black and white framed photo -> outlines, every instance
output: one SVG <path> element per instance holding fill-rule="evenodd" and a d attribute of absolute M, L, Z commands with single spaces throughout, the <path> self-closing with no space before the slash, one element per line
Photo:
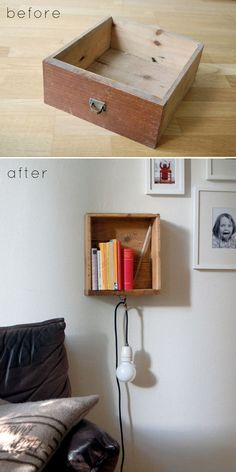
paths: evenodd
<path fill-rule="evenodd" d="M 236 180 L 236 159 L 234 158 L 226 158 L 220 159 L 214 158 L 216 159 L 207 159 L 206 162 L 206 179 L 209 180 L 228 181 L 232 181 Z"/>
<path fill-rule="evenodd" d="M 194 269 L 236 269 L 236 189 L 205 189 L 195 188 L 194 201 Z"/>
<path fill-rule="evenodd" d="M 185 191 L 184 186 L 184 159 L 167 159 L 163 158 L 159 159 L 153 158 L 147 160 L 147 189 L 146 193 L 149 194 L 163 195 L 164 194 L 184 194 Z"/>

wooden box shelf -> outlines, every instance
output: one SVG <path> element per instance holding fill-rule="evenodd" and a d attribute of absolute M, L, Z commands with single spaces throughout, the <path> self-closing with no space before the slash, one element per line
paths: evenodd
<path fill-rule="evenodd" d="M 85 215 L 85 294 L 94 296 L 119 295 L 125 296 L 130 295 L 134 296 L 158 294 L 161 285 L 160 276 L 160 216 L 157 214 L 103 214 L 90 213 Z M 130 291 L 108 290 L 92 290 L 91 248 L 97 246 L 99 242 L 105 242 L 113 239 L 120 239 L 122 247 L 131 247 L 134 251 L 134 275 L 138 271 L 135 280 L 134 289 Z"/>
<path fill-rule="evenodd" d="M 155 148 L 169 122 L 174 110 L 192 84 L 198 67 L 203 47 L 199 42 L 183 36 L 167 32 L 158 26 L 135 23 L 123 19 L 119 20 L 108 17 L 75 40 L 50 56 L 43 61 L 44 79 L 44 101 L 48 104 L 151 147 Z"/>

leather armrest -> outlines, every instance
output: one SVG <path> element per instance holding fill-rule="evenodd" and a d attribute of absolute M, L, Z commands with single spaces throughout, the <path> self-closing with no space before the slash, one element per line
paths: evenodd
<path fill-rule="evenodd" d="M 109 435 L 95 424 L 85 419 L 84 419 L 75 426 L 64 440 L 55 454 L 44 470 L 46 472 L 53 472 L 57 469 L 57 472 L 71 472 L 75 471 L 84 472 L 110 472 L 114 471 L 119 455 L 119 444 Z"/>

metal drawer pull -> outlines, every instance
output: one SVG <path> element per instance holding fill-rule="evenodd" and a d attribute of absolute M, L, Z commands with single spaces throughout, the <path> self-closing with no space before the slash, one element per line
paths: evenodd
<path fill-rule="evenodd" d="M 90 110 L 98 114 L 99 114 L 104 111 L 105 113 L 106 109 L 106 103 L 93 98 L 90 98 L 89 101 Z"/>

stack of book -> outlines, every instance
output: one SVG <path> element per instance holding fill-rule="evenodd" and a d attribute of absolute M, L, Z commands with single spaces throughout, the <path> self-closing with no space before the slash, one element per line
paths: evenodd
<path fill-rule="evenodd" d="M 122 248 L 120 240 L 113 239 L 107 242 L 99 242 L 97 247 L 92 248 L 92 290 L 132 290 L 133 286 L 133 266 L 134 254 L 132 249 L 128 248 Z"/>

